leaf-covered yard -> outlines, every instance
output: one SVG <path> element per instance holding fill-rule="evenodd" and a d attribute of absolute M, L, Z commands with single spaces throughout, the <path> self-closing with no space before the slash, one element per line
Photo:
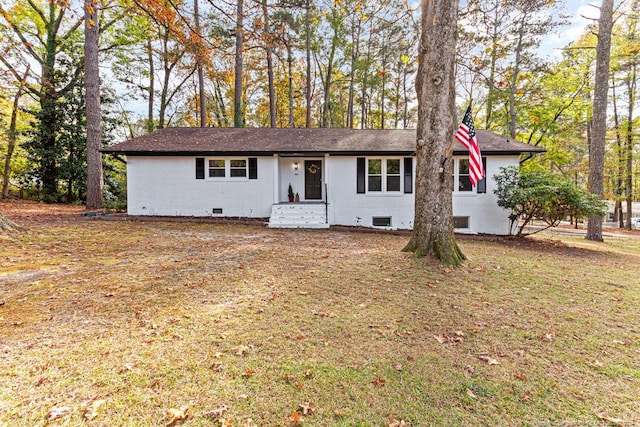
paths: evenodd
<path fill-rule="evenodd" d="M 401 251 L 409 236 L 331 231 L 275 231 L 260 226 L 159 222 L 103 221 L 80 216 L 81 208 L 10 202 L 1 202 L 0 212 L 30 230 L 0 237 L 0 426 L 79 425 L 106 426 L 125 425 L 342 426 L 510 425 L 533 424 L 573 425 L 640 424 L 640 239 L 611 238 L 601 245 L 575 237 L 518 241 L 496 238 L 463 238 L 458 242 L 469 259 L 460 269 L 446 269 L 431 259 L 417 260 Z"/>

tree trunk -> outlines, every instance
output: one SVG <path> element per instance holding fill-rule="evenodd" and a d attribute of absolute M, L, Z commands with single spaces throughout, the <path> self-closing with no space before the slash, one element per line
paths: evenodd
<path fill-rule="evenodd" d="M 452 216 L 452 182 L 451 177 L 452 161 L 445 161 L 443 166 L 442 160 L 454 136 L 455 126 L 455 52 L 457 33 L 457 23 L 458 3 L 447 0 L 421 0 L 422 13 L 419 55 L 419 65 L 416 84 L 418 102 L 417 155 L 416 175 L 415 216 L 412 238 L 403 250 L 413 253 L 417 256 L 433 256 L 447 265 L 458 266 L 465 258 L 455 240 Z"/>
<path fill-rule="evenodd" d="M 200 45 L 196 46 L 197 52 L 197 63 L 198 85 L 198 94 L 199 116 L 200 127 L 207 127 L 207 122 L 206 99 L 204 83 L 204 70 L 203 65 L 202 50 Z M 198 0 L 194 0 L 194 14 L 196 35 L 200 44 L 204 38 L 201 37 L 199 11 L 199 5 Z"/>
<path fill-rule="evenodd" d="M 153 50 L 150 38 L 146 44 L 147 53 L 147 57 L 149 64 L 149 75 L 148 98 L 148 103 L 146 127 L 146 132 L 151 133 L 154 129 L 154 106 L 155 84 L 155 70 L 153 54 Z"/>
<path fill-rule="evenodd" d="M 306 89 L 306 128 L 311 128 L 311 61 L 310 22 L 310 0 L 306 0 L 305 30 L 306 32 Z"/>
<path fill-rule="evenodd" d="M 244 127 L 243 100 L 242 96 L 243 92 L 243 28 L 244 0 L 237 0 L 236 26 L 235 31 L 235 70 L 234 101 L 234 127 L 240 128 Z"/>
<path fill-rule="evenodd" d="M 367 101 L 371 98 L 367 95 L 368 83 L 368 75 L 370 70 L 371 64 L 372 49 L 373 35 L 373 26 L 371 26 L 369 32 L 369 36 L 367 40 L 367 51 L 362 75 L 361 92 L 361 119 L 360 128 L 363 129 L 368 128 L 368 114 L 369 110 Z"/>
<path fill-rule="evenodd" d="M 0 232 L 8 231 L 12 232 L 23 231 L 26 229 L 23 227 L 19 226 L 12 221 L 5 217 L 0 213 Z"/>
<path fill-rule="evenodd" d="M 100 150 L 102 143 L 101 136 L 101 114 L 99 68 L 98 48 L 99 38 L 98 5 L 96 1 L 85 0 L 85 27 L 84 58 L 86 110 L 86 141 L 87 147 L 86 151 L 87 165 L 86 202 L 86 209 L 98 209 L 103 207 L 103 168 Z"/>
<path fill-rule="evenodd" d="M 589 174 L 588 187 L 590 192 L 603 198 L 603 181 L 604 159 L 607 118 L 607 101 L 610 54 L 613 14 L 613 0 L 603 0 L 601 8 L 598 29 L 598 39 L 596 53 L 596 72 L 594 86 L 594 94 L 592 124 L 592 139 L 589 151 Z M 599 216 L 589 217 L 586 239 L 594 241 L 602 241 L 602 226 L 603 218 Z"/>
<path fill-rule="evenodd" d="M 632 216 L 633 176 L 633 157 L 634 143 L 633 116 L 635 108 L 637 81 L 637 60 L 635 57 L 631 62 L 631 68 L 626 79 L 628 101 L 627 120 L 627 130 L 625 147 L 626 165 L 626 178 L 625 182 L 626 204 L 626 229 L 631 230 L 632 228 L 631 220 Z M 636 32 L 637 18 L 634 14 L 631 18 L 631 24 L 629 40 L 636 40 Z M 630 10 L 637 11 L 638 1 L 634 1 Z M 637 56 L 637 51 L 632 54 Z"/>
<path fill-rule="evenodd" d="M 354 105 L 355 83 L 355 72 L 359 58 L 360 38 L 362 20 L 355 18 L 352 24 L 352 52 L 350 58 L 350 64 L 349 87 L 347 109 L 347 120 L 346 127 L 350 128 L 354 128 Z"/>
<path fill-rule="evenodd" d="M 272 45 L 272 37 L 270 30 L 269 18 L 267 0 L 262 0 L 262 6 L 264 18 L 264 39 L 267 63 L 268 81 L 269 103 L 270 127 L 275 128 L 277 127 L 276 120 L 276 109 L 275 94 L 274 77 L 272 53 L 273 50 Z"/>
<path fill-rule="evenodd" d="M 491 123 L 493 108 L 493 102 L 496 95 L 495 79 L 498 57 L 498 53 L 496 48 L 499 44 L 499 29 L 498 25 L 494 25 L 491 41 L 491 52 L 490 71 L 487 80 L 487 92 L 485 128 L 487 130 L 491 129 Z M 496 8 L 496 15 L 498 13 Z"/>
<path fill-rule="evenodd" d="M 621 138 L 618 112 L 617 107 L 617 98 L 615 89 L 616 85 L 615 76 L 612 75 L 611 79 L 612 83 L 612 100 L 614 124 L 616 141 L 616 152 L 617 162 L 616 175 L 614 184 L 615 186 L 614 191 L 616 196 L 614 212 L 614 221 L 618 221 L 619 225 L 619 228 L 624 228 L 624 216 L 622 212 L 622 200 L 624 176 L 625 171 L 624 169 L 623 146 Z"/>
<path fill-rule="evenodd" d="M 516 47 L 514 64 L 515 64 L 511 78 L 510 92 L 509 97 L 509 132 L 512 139 L 516 141 L 517 127 L 516 118 L 515 97 L 517 89 L 522 52 L 522 47 L 526 20 L 528 16 L 527 13 L 523 13 L 518 31 L 518 41 Z"/>
<path fill-rule="evenodd" d="M 5 158 L 5 165 L 3 177 L 2 194 L 2 198 L 8 198 L 9 183 L 11 168 L 11 162 L 16 143 L 16 132 L 19 103 L 27 78 L 30 72 L 30 68 L 28 65 L 23 77 L 20 81 L 14 100 L 12 108 L 10 125 L 8 133 L 8 143 L 7 152 Z"/>
<path fill-rule="evenodd" d="M 56 55 L 58 47 L 55 24 L 56 19 L 55 10 L 55 2 L 50 2 L 49 7 L 49 24 L 47 28 L 47 34 L 45 58 L 42 68 L 42 85 L 40 95 L 40 110 L 38 114 L 39 122 L 37 131 L 43 153 L 41 157 L 41 171 L 43 194 L 44 201 L 49 203 L 58 201 L 58 169 L 56 155 L 57 144 L 56 139 L 60 123 L 58 119 L 58 102 L 59 96 L 56 90 Z"/>
<path fill-rule="evenodd" d="M 286 43 L 287 53 L 287 59 L 288 81 L 288 108 L 289 112 L 288 117 L 288 124 L 289 128 L 294 128 L 295 126 L 294 106 L 293 87 L 293 54 L 292 49 L 290 43 Z"/>

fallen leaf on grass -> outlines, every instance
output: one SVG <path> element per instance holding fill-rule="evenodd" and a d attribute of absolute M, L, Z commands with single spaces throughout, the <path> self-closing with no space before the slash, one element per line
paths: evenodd
<path fill-rule="evenodd" d="M 178 421 L 185 420 L 188 416 L 189 407 L 185 405 L 178 409 L 172 408 L 167 411 L 167 416 L 169 419 L 167 426 L 175 425 Z"/>
<path fill-rule="evenodd" d="M 625 421 L 619 418 L 614 418 L 609 416 L 604 413 L 600 412 L 595 412 L 595 414 L 599 419 L 615 424 L 620 425 L 624 425 Z"/>
<path fill-rule="evenodd" d="M 378 376 L 375 380 L 372 381 L 372 384 L 377 387 L 381 387 L 384 386 L 385 382 L 385 380 Z"/>
<path fill-rule="evenodd" d="M 473 399 L 477 399 L 478 397 L 471 389 L 467 388 L 466 391 L 467 396 L 468 396 Z"/>
<path fill-rule="evenodd" d="M 307 401 L 302 404 L 299 404 L 298 410 L 299 408 L 302 412 L 302 415 L 309 416 L 307 415 L 312 415 L 312 414 L 315 410 L 316 409 L 311 406 L 309 401 Z"/>
<path fill-rule="evenodd" d="M 221 417 L 224 413 L 228 411 L 228 406 L 223 404 L 221 407 L 203 413 L 203 417 L 210 418 L 216 418 Z"/>
<path fill-rule="evenodd" d="M 255 374 L 255 370 L 251 369 L 247 369 L 242 375 L 243 377 L 247 378 L 251 377 Z"/>
<path fill-rule="evenodd" d="M 448 342 L 447 338 L 443 335 L 442 334 L 438 335 L 433 335 L 433 336 L 440 344 L 444 344 Z"/>
<path fill-rule="evenodd" d="M 250 348 L 248 346 L 242 345 L 241 346 L 235 347 L 232 349 L 232 353 L 237 356 L 241 356 L 248 352 L 249 352 Z"/>
<path fill-rule="evenodd" d="M 547 342 L 551 342 L 554 340 L 555 332 L 552 332 L 550 333 L 545 334 L 539 338 L 542 338 L 540 339 Z"/>
<path fill-rule="evenodd" d="M 631 344 L 631 340 L 627 339 L 623 339 L 625 340 L 613 340 L 613 343 L 617 344 L 624 345 L 626 346 Z"/>
<path fill-rule="evenodd" d="M 515 372 L 514 371 L 513 376 L 521 380 L 526 380 L 526 377 L 520 372 Z"/>
<path fill-rule="evenodd" d="M 454 336 L 443 334 L 433 335 L 434 338 L 441 344 L 446 345 L 454 345 L 458 344 L 463 341 L 464 333 L 461 331 L 458 331 L 454 332 Z"/>
<path fill-rule="evenodd" d="M 577 391 L 573 391 L 572 394 L 573 396 L 582 401 L 586 400 L 585 399 L 584 395 L 581 392 Z"/>
<path fill-rule="evenodd" d="M 301 417 L 300 413 L 296 412 L 295 411 L 289 419 L 290 425 L 299 425 L 301 421 Z"/>
<path fill-rule="evenodd" d="M 63 417 L 67 415 L 71 410 L 71 408 L 66 406 L 56 407 L 54 406 L 47 412 L 46 417 L 47 421 L 52 421 Z"/>
<path fill-rule="evenodd" d="M 527 401 L 531 399 L 532 395 L 531 393 L 527 391 L 527 392 L 524 393 L 520 398 L 521 401 Z"/>
<path fill-rule="evenodd" d="M 500 363 L 498 360 L 485 355 L 481 355 L 480 357 L 479 355 L 480 360 L 481 360 L 485 362 L 490 365 L 499 365 Z"/>
<path fill-rule="evenodd" d="M 403 369 L 403 368 L 402 364 L 398 363 L 394 365 L 394 368 L 398 371 L 402 371 Z"/>
<path fill-rule="evenodd" d="M 405 421 L 403 420 L 397 420 L 393 415 L 389 415 L 389 423 L 388 427 L 405 427 L 406 425 Z"/>
<path fill-rule="evenodd" d="M 83 417 L 88 420 L 92 420 L 98 416 L 102 406 L 106 403 L 106 399 L 98 399 L 90 402 L 83 412 Z"/>

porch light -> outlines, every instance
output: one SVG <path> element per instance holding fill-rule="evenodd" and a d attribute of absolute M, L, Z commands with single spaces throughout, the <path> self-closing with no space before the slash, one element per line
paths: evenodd
<path fill-rule="evenodd" d="M 294 162 L 294 170 L 297 171 L 299 170 L 299 164 L 298 162 Z"/>

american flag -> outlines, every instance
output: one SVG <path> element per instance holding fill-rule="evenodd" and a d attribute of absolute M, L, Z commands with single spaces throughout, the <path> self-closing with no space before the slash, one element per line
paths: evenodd
<path fill-rule="evenodd" d="M 470 180 L 473 186 L 476 186 L 477 182 L 481 180 L 485 177 L 482 160 L 477 138 L 471 110 L 471 105 L 469 105 L 466 111 L 461 124 L 456 133 L 455 138 L 467 148 L 469 152 L 469 168 Z"/>

